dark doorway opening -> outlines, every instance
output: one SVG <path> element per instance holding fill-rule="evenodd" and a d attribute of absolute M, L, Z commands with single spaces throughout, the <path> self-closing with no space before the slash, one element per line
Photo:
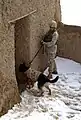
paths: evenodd
<path fill-rule="evenodd" d="M 30 58 L 30 28 L 29 21 L 29 17 L 28 16 L 26 17 L 16 21 L 15 26 L 15 69 L 16 77 L 19 89 L 23 89 L 25 86 L 25 82 L 26 82 L 23 78 L 23 73 L 22 75 L 19 71 L 19 67 L 20 63 L 24 63 L 22 62 L 28 63 Z"/>

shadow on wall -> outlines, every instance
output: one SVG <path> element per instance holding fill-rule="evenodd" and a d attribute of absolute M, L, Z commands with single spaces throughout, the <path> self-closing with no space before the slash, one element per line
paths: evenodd
<path fill-rule="evenodd" d="M 18 85 L 21 84 L 25 84 L 25 82 L 23 78 L 23 74 L 19 73 L 19 70 L 18 70 L 20 63 L 24 62 L 23 61 L 27 63 L 31 60 L 29 60 L 30 56 L 29 57 L 30 53 L 30 32 L 29 19 L 30 18 L 26 17 L 21 19 L 17 21 L 16 20 L 15 27 L 15 66 L 16 76 L 18 84 Z"/>
<path fill-rule="evenodd" d="M 59 23 L 58 26 L 59 37 L 58 44 L 58 56 L 59 56 L 71 59 L 81 63 L 81 52 L 80 54 L 81 48 L 81 27 L 78 26 L 66 25 L 62 23 Z"/>

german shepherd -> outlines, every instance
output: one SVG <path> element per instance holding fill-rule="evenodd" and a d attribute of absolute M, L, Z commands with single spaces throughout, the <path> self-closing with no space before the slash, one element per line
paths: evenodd
<path fill-rule="evenodd" d="M 30 79 L 35 82 L 34 83 L 37 81 L 38 82 L 37 85 L 40 92 L 40 97 L 44 92 L 42 88 L 45 86 L 49 91 L 49 93 L 47 94 L 51 95 L 51 89 L 50 89 L 48 84 L 46 83 L 54 83 L 58 81 L 59 77 L 60 76 L 58 76 L 52 80 L 51 80 L 45 75 L 41 72 L 33 69 L 29 66 L 27 67 L 25 63 L 21 63 L 23 64 L 20 64 L 19 68 L 19 72 L 23 72 L 26 76 L 28 80 L 28 78 Z"/>

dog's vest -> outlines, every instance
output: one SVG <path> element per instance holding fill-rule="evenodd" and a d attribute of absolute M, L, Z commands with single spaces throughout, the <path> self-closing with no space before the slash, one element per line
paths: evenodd
<path fill-rule="evenodd" d="M 35 83 L 37 80 L 37 79 L 41 73 L 40 71 L 35 70 L 31 68 L 30 68 L 24 73 L 26 74 L 28 78 L 31 78 Z"/>

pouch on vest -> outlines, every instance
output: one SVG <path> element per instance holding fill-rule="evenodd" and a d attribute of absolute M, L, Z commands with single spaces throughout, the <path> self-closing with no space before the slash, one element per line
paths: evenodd
<path fill-rule="evenodd" d="M 52 40 L 52 36 L 54 32 L 54 31 L 49 30 L 44 37 L 43 41 L 46 42 L 51 42 Z"/>

